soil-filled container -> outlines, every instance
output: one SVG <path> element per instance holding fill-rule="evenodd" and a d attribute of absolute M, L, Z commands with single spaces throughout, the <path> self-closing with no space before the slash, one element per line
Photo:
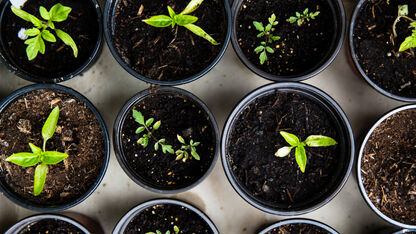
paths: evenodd
<path fill-rule="evenodd" d="M 131 179 L 141 186 L 154 192 L 163 193 L 177 193 L 185 191 L 195 186 L 208 176 L 215 164 L 219 150 L 219 132 L 214 116 L 205 104 L 194 95 L 182 89 L 166 87 L 160 87 L 155 89 L 147 89 L 132 97 L 124 106 L 118 114 L 114 127 L 114 147 L 117 158 L 121 166 Z"/>
<path fill-rule="evenodd" d="M 234 109 L 228 118 L 223 132 L 221 144 L 221 151 L 223 166 L 228 179 L 239 195 L 249 203 L 257 208 L 269 213 L 281 215 L 298 215 L 313 211 L 324 205 L 336 196 L 346 182 L 351 171 L 354 157 L 354 140 L 352 130 L 345 114 L 335 101 L 321 90 L 309 85 L 298 83 L 278 83 L 264 86 L 248 94 Z M 316 147 L 309 140 L 323 138 L 327 139 L 331 138 L 332 146 Z M 295 138 L 294 142 L 286 140 L 288 134 Z M 282 155 L 282 150 L 287 152 Z"/>
<path fill-rule="evenodd" d="M 327 225 L 317 221 L 308 219 L 290 219 L 286 220 L 280 221 L 270 226 L 259 232 L 259 234 L 271 234 L 292 233 L 303 233 L 326 234 L 337 234 L 339 233 Z"/>
<path fill-rule="evenodd" d="M 365 201 L 375 213 L 388 222 L 397 226 L 410 229 L 416 229 L 416 173 L 415 168 L 416 164 L 415 153 L 415 147 L 416 141 L 414 121 L 416 117 L 416 105 L 408 105 L 393 110 L 382 117 L 375 123 L 366 136 L 361 146 L 358 158 L 357 167 L 357 178 L 361 193 Z"/>
<path fill-rule="evenodd" d="M 375 89 L 382 94 L 400 101 L 412 102 L 416 102 L 416 63 L 415 48 L 409 48 L 404 51 L 400 51 L 403 42 L 412 35 L 412 30 L 416 30 L 416 2 L 395 0 L 389 1 L 376 1 L 360 0 L 357 5 L 352 16 L 349 32 L 349 42 L 350 50 L 353 62 L 356 68 L 363 78 Z M 402 14 L 399 8 L 406 5 L 407 11 Z M 414 21 L 415 27 L 410 27 L 410 19 Z"/>
<path fill-rule="evenodd" d="M 219 233 L 213 222 L 200 210 L 189 204 L 181 201 L 170 199 L 158 199 L 145 202 L 133 208 L 125 215 L 121 219 L 117 224 L 113 231 L 113 234 L 132 233 L 147 233 L 152 232 L 156 233 L 156 229 L 164 234 L 168 231 L 173 234 L 180 233 L 217 234 Z"/>
<path fill-rule="evenodd" d="M 235 0 L 232 7 L 233 17 L 233 23 L 231 40 L 235 51 L 240 59 L 251 71 L 264 78 L 274 81 L 300 81 L 313 77 L 325 69 L 335 58 L 343 44 L 346 26 L 345 11 L 341 0 L 323 0 L 273 1 L 261 0 L 257 1 L 243 0 Z"/>
<path fill-rule="evenodd" d="M 0 189 L 3 194 L 15 203 L 28 209 L 48 212 L 67 209 L 80 203 L 93 193 L 102 180 L 107 168 L 110 154 L 108 133 L 104 122 L 99 113 L 92 103 L 79 93 L 69 88 L 58 85 L 39 84 L 25 87 L 9 95 L 0 105 Z M 51 125 L 55 121 L 55 128 Z"/>
<path fill-rule="evenodd" d="M 87 69 L 95 60 L 99 54 L 102 43 L 102 16 L 100 8 L 96 0 L 26 0 L 23 6 L 14 6 L 18 9 L 23 10 L 27 14 L 12 11 L 12 5 L 10 1 L 0 1 L 0 59 L 11 72 L 24 79 L 39 83 L 58 83 L 72 78 Z M 34 23 L 24 19 L 28 14 L 35 18 Z"/>
<path fill-rule="evenodd" d="M 133 76 L 148 83 L 163 85 L 181 85 L 196 80 L 210 71 L 221 59 L 228 45 L 231 33 L 231 15 L 228 0 L 208 1 L 201 2 L 196 0 L 196 11 L 185 10 L 190 0 L 171 1 L 149 0 L 136 1 L 132 0 L 112 0 L 106 2 L 104 13 L 104 27 L 106 40 L 111 52 L 119 64 Z M 198 20 L 191 25 L 199 27 L 207 33 L 216 43 L 207 40 L 193 33 L 188 27 L 178 23 L 155 27 L 142 21 L 157 15 L 163 15 L 170 18 L 172 14 L 185 15 Z"/>

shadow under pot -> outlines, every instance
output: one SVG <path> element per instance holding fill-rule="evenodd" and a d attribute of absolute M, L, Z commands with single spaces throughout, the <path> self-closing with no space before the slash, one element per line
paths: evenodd
<path fill-rule="evenodd" d="M 352 130 L 345 114 L 335 101 L 322 91 L 309 85 L 298 83 L 280 83 L 264 86 L 247 95 L 234 109 L 228 118 L 223 133 L 221 145 L 222 162 L 228 179 L 239 195 L 249 203 L 259 209 L 269 213 L 281 215 L 298 215 L 313 211 L 324 205 L 336 196 L 346 182 L 351 171 L 354 155 L 354 143 Z"/>
<path fill-rule="evenodd" d="M 2 193 L 15 203 L 27 209 L 50 212 L 67 209 L 80 203 L 93 193 L 103 178 L 109 161 L 109 142 L 107 130 L 103 120 L 91 102 L 79 93 L 67 87 L 56 85 L 44 85 L 40 84 L 25 87 L 13 93 L 4 100 L 0 106 L 0 189 Z"/>
<path fill-rule="evenodd" d="M 139 1 L 123 0 L 112 0 L 106 2 L 104 13 L 104 27 L 106 39 L 111 52 L 120 65 L 132 75 L 137 78 L 148 83 L 163 85 L 181 85 L 196 80 L 210 71 L 221 59 L 227 48 L 231 32 L 231 15 L 228 0 L 213 1 L 187 0 L 174 1 L 148 0 Z M 164 17 L 164 22 L 160 22 L 160 17 Z M 192 2 L 193 7 L 187 7 Z M 205 33 L 205 38 L 200 36 Z M 159 20 L 153 17 L 158 16 Z"/>
<path fill-rule="evenodd" d="M 22 6 L 16 6 L 13 13 L 11 1 L 0 1 L 0 59 L 11 72 L 24 79 L 39 83 L 58 83 L 70 79 L 79 74 L 89 67 L 98 55 L 102 44 L 102 17 L 100 8 L 96 0 L 62 0 L 58 2 L 54 0 L 26 0 Z M 28 21 L 28 17 L 32 17 L 32 22 Z M 42 17 L 40 12 L 44 12 Z M 43 7 L 44 11 L 39 9 Z"/>
<path fill-rule="evenodd" d="M 286 220 L 280 221 L 270 226 L 259 232 L 259 234 L 270 234 L 291 233 L 305 233 L 328 234 L 337 234 L 339 233 L 327 225 L 317 221 L 308 219 L 290 219 Z"/>
<path fill-rule="evenodd" d="M 401 101 L 412 102 L 416 102 L 416 63 L 415 48 L 408 48 L 402 52 L 401 49 L 405 49 L 404 42 L 411 38 L 412 32 L 414 38 L 416 27 L 415 25 L 416 1 L 387 1 L 376 2 L 365 0 L 360 0 L 357 5 L 352 16 L 349 34 L 349 43 L 352 59 L 355 66 L 361 75 L 372 87 L 385 96 Z M 400 12 L 399 8 L 405 6 L 407 15 L 399 16 Z M 409 26 L 413 19 L 414 26 Z"/>
<path fill-rule="evenodd" d="M 132 97 L 124 106 L 117 117 L 114 128 L 114 145 L 117 158 L 121 166 L 131 179 L 143 187 L 154 192 L 163 193 L 180 193 L 192 188 L 206 178 L 214 166 L 216 161 L 219 148 L 219 131 L 214 117 L 206 105 L 195 96 L 188 92 L 177 88 L 160 87 L 156 89 L 147 89 Z"/>
<path fill-rule="evenodd" d="M 408 105 L 396 109 L 388 113 L 378 120 L 365 137 L 360 150 L 357 165 L 357 178 L 361 193 L 364 199 L 373 211 L 387 222 L 403 228 L 416 229 L 416 173 L 415 169 L 416 161 L 414 156 L 415 152 L 416 138 L 414 133 L 415 127 L 413 123 L 416 117 L 416 105 Z"/>
<path fill-rule="evenodd" d="M 335 58 L 342 46 L 344 39 L 346 25 L 344 8 L 341 0 L 312 0 L 290 1 L 273 1 L 261 0 L 257 1 L 243 0 L 235 0 L 232 8 L 233 16 L 233 24 L 231 42 L 239 58 L 251 71 L 264 78 L 274 81 L 300 81 L 313 77 L 325 69 Z"/>

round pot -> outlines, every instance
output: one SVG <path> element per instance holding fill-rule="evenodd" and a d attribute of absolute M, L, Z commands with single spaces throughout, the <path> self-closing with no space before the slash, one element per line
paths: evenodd
<path fill-rule="evenodd" d="M 337 234 L 339 233 L 329 226 L 320 222 L 314 220 L 301 218 L 296 218 L 298 219 L 289 219 L 280 221 L 266 228 L 259 232 L 259 234 L 265 234 L 270 231 L 281 226 L 292 224 L 308 224 L 316 226 L 321 228 L 332 234 Z"/>
<path fill-rule="evenodd" d="M 165 194 L 174 194 L 186 191 L 194 187 L 203 181 L 209 174 L 212 170 L 218 157 L 220 141 L 220 136 L 217 124 L 213 115 L 205 103 L 202 102 L 199 98 L 187 91 L 178 88 L 170 87 L 159 87 L 154 90 L 152 89 L 147 89 L 138 93 L 126 102 L 126 103 L 120 111 L 115 122 L 113 132 L 113 138 L 114 148 L 118 162 L 130 178 L 139 185 L 153 192 Z M 215 139 L 214 156 L 209 167 L 201 177 L 191 184 L 185 187 L 175 188 L 164 187 L 150 182 L 140 176 L 132 170 L 127 160 L 126 155 L 123 151 L 122 135 L 123 127 L 127 117 L 131 114 L 130 111 L 132 107 L 142 100 L 156 93 L 158 94 L 163 93 L 183 96 L 199 105 L 200 109 L 206 113 L 209 119 Z M 153 144 L 149 143 L 149 147 L 153 147 Z M 174 156 L 166 156 L 170 158 Z"/>
<path fill-rule="evenodd" d="M 112 1 L 107 1 L 104 10 L 104 34 L 109 48 L 113 56 L 120 65 L 129 73 L 133 76 L 147 83 L 159 85 L 174 86 L 185 84 L 191 82 L 200 78 L 206 74 L 220 61 L 224 54 L 228 46 L 230 38 L 231 32 L 231 13 L 229 4 L 229 0 L 222 0 L 224 9 L 225 10 L 227 23 L 226 24 L 227 29 L 226 36 L 223 43 L 220 51 L 214 60 L 204 69 L 198 73 L 189 77 L 183 77 L 183 79 L 175 81 L 162 81 L 149 78 L 144 75 L 137 72 L 130 67 L 121 57 L 118 53 L 112 38 L 114 34 L 115 23 L 114 22 L 114 16 L 116 9 L 117 3 L 120 1 L 114 0 L 110 0 Z"/>
<path fill-rule="evenodd" d="M 310 85 L 299 83 L 292 83 L 286 82 L 266 85 L 255 90 L 242 99 L 233 110 L 226 122 L 223 132 L 221 143 L 221 156 L 224 169 L 228 179 L 236 192 L 251 205 L 263 211 L 273 214 L 287 216 L 301 215 L 315 210 L 326 204 L 336 196 L 345 184 L 351 172 L 354 159 L 354 142 L 353 133 L 347 117 L 338 104 L 328 95 L 322 91 Z M 288 92 L 300 94 L 320 105 L 320 107 L 328 113 L 328 116 L 333 119 L 334 125 L 337 129 L 340 149 L 339 154 L 340 159 L 334 181 L 327 190 L 326 192 L 315 196 L 309 201 L 299 204 L 293 203 L 290 207 L 280 204 L 269 202 L 256 197 L 239 180 L 233 170 L 228 148 L 230 136 L 236 122 L 241 113 L 255 100 L 258 98 L 266 96 L 271 93 L 279 91 L 283 93 Z"/>
<path fill-rule="evenodd" d="M 158 199 L 154 200 L 151 200 L 140 204 L 132 209 L 126 214 L 122 217 L 115 227 L 112 233 L 115 234 L 119 234 L 124 233 L 125 230 L 130 221 L 137 215 L 141 212 L 147 208 L 157 205 L 166 204 L 178 205 L 179 206 L 184 207 L 192 211 L 198 216 L 202 218 L 208 225 L 211 229 L 213 234 L 219 234 L 219 233 L 216 227 L 212 221 L 201 211 L 195 207 L 187 203 L 180 201 L 172 199 Z"/>
<path fill-rule="evenodd" d="M 264 71 L 251 62 L 243 52 L 239 44 L 238 37 L 237 39 L 238 18 L 241 6 L 244 0 L 234 0 L 232 7 L 232 12 L 233 20 L 231 40 L 233 47 L 239 58 L 247 68 L 256 74 L 264 78 L 272 81 L 283 82 L 300 81 L 305 80 L 317 75 L 328 67 L 336 57 L 343 45 L 346 27 L 346 16 L 343 4 L 341 0 L 330 0 L 328 1 L 331 6 L 335 18 L 336 18 L 334 23 L 335 27 L 336 38 L 331 43 L 330 49 L 327 53 L 316 66 L 306 71 L 304 71 L 298 74 L 284 75 L 278 76 Z M 278 33 L 280 23 L 276 27 Z M 283 38 L 285 35 L 278 35 Z"/>
<path fill-rule="evenodd" d="M 389 217 L 380 211 L 373 203 L 369 198 L 363 183 L 363 179 L 361 171 L 362 171 L 362 160 L 364 152 L 365 147 L 371 136 L 378 126 L 384 121 L 388 118 L 399 112 L 411 109 L 415 109 L 416 105 L 408 105 L 399 107 L 387 113 L 380 118 L 371 128 L 368 132 L 363 141 L 361 145 L 360 152 L 359 150 L 357 161 L 357 180 L 361 194 L 368 206 L 380 217 L 384 220 L 391 224 L 407 229 L 416 229 L 416 225 L 412 225 L 403 223 L 395 220 Z"/>
<path fill-rule="evenodd" d="M 352 60 L 353 65 L 353 69 L 359 73 L 366 81 L 370 86 L 383 95 L 396 100 L 406 102 L 416 102 L 416 97 L 409 97 L 403 96 L 396 94 L 394 94 L 381 87 L 372 80 L 368 76 L 360 64 L 358 60 L 358 55 L 355 49 L 354 38 L 354 29 L 358 20 L 358 17 L 362 7 L 368 0 L 360 0 L 357 4 L 355 8 L 351 17 L 351 22 L 349 27 L 348 36 L 349 50 Z M 393 76 L 395 74 L 390 74 Z"/>
<path fill-rule="evenodd" d="M 102 45 L 103 32 L 102 25 L 102 15 L 101 10 L 97 1 L 95 0 L 88 0 L 90 7 L 94 10 L 96 14 L 97 28 L 97 40 L 92 51 L 81 65 L 72 72 L 59 76 L 50 77 L 46 77 L 41 75 L 34 74 L 26 69 L 22 68 L 15 62 L 10 53 L 6 48 L 4 39 L 2 34 L 0 30 L 0 62 L 3 62 L 9 71 L 24 79 L 32 82 L 41 83 L 59 83 L 71 79 L 81 73 L 87 70 L 95 62 L 99 55 L 101 51 Z M 1 30 L 1 25 L 2 19 L 7 9 L 8 11 L 11 5 L 10 1 L 0 1 L 0 28 Z M 47 46 L 45 54 L 49 53 L 48 52 L 48 44 Z"/>
<path fill-rule="evenodd" d="M 60 205 L 43 205 L 35 204 L 17 195 L 12 191 L 0 180 L 0 192 L 1 192 L 14 203 L 27 209 L 34 210 L 40 212 L 53 212 L 68 209 L 80 203 L 90 196 L 97 188 L 103 179 L 108 166 L 110 155 L 110 144 L 107 129 L 104 121 L 98 111 L 90 101 L 85 97 L 83 95 L 72 89 L 67 87 L 55 84 L 37 84 L 24 87 L 12 93 L 0 103 L 0 116 L 2 112 L 8 108 L 8 106 L 20 97 L 32 91 L 47 89 L 56 90 L 73 96 L 85 103 L 95 116 L 101 128 L 105 148 L 105 152 L 102 167 L 95 182 L 91 186 L 84 194 L 71 202 Z"/>

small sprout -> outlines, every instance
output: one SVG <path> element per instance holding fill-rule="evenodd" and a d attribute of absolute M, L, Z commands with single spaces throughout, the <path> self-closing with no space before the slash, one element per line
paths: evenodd
<path fill-rule="evenodd" d="M 55 28 L 54 22 L 61 22 L 66 20 L 72 8 L 64 6 L 59 3 L 53 6 L 48 12 L 45 7 L 41 6 L 39 10 L 41 17 L 45 20 L 41 20 L 30 14 L 22 10 L 17 8 L 12 5 L 11 9 L 14 14 L 24 20 L 32 23 L 34 27 L 26 30 L 24 34 L 32 38 L 25 39 L 27 40 L 23 43 L 27 45 L 26 51 L 28 60 L 32 60 L 36 58 L 38 53 L 45 54 L 45 40 L 52 43 L 56 42 L 56 38 L 48 29 L 55 31 L 57 37 L 61 39 L 65 44 L 71 47 L 73 51 L 74 57 L 78 57 L 78 49 L 74 41 L 70 35 L 63 31 L 59 29 Z"/>
<path fill-rule="evenodd" d="M 309 10 L 307 7 L 303 12 L 302 14 L 298 12 L 296 12 L 296 16 L 291 16 L 288 20 L 287 18 L 287 22 L 292 23 L 298 22 L 297 23 L 297 25 L 300 26 L 307 21 L 314 20 L 320 13 L 319 11 L 313 12 L 309 12 Z"/>
<path fill-rule="evenodd" d="M 263 38 L 263 41 L 260 43 L 261 45 L 255 48 L 254 51 L 257 54 L 259 54 L 260 64 L 264 64 L 264 62 L 268 59 L 267 54 L 268 53 L 272 54 L 273 52 L 274 54 L 274 49 L 267 45 L 269 44 L 280 39 L 280 37 L 272 34 L 275 30 L 274 26 L 278 25 L 278 21 L 276 21 L 276 16 L 277 15 L 273 14 L 268 18 L 268 23 L 265 27 L 262 22 L 253 21 L 253 24 L 258 31 L 261 32 L 256 36 L 259 38 Z"/>
<path fill-rule="evenodd" d="M 20 166 L 25 167 L 29 167 L 37 165 L 35 169 L 34 182 L 34 186 L 33 195 L 38 196 L 42 191 L 44 187 L 45 182 L 47 173 L 47 165 L 54 165 L 59 163 L 68 157 L 68 154 L 54 151 L 46 151 L 46 142 L 53 137 L 59 117 L 59 108 L 57 105 L 51 112 L 48 117 L 44 124 L 41 132 L 43 140 L 43 147 L 42 149 L 38 147 L 31 143 L 29 143 L 29 146 L 32 152 L 32 153 L 25 152 L 21 153 L 17 153 L 10 156 L 5 160 Z"/>
<path fill-rule="evenodd" d="M 318 135 L 312 135 L 308 136 L 306 140 L 302 142 L 300 142 L 299 138 L 293 134 L 282 131 L 279 132 L 285 140 L 290 146 L 286 146 L 279 149 L 275 154 L 275 156 L 280 157 L 284 157 L 288 156 L 293 148 L 296 148 L 295 153 L 297 163 L 303 174 L 306 168 L 307 158 L 305 148 L 305 146 L 312 147 L 320 147 L 336 145 L 338 143 L 334 139 L 326 136 Z"/>
<path fill-rule="evenodd" d="M 163 233 L 159 230 L 154 231 L 156 232 L 147 232 L 144 234 L 161 234 Z M 176 234 L 180 232 L 179 228 L 177 228 L 179 227 L 175 225 L 173 229 L 174 230 L 174 234 Z M 171 230 L 170 232 L 169 230 L 164 233 L 166 234 L 171 234 Z"/>
<path fill-rule="evenodd" d="M 193 33 L 205 39 L 214 45 L 219 45 L 219 43 L 215 41 L 212 37 L 201 28 L 193 23 L 198 22 L 198 18 L 194 16 L 188 15 L 196 10 L 202 4 L 203 0 L 191 0 L 184 10 L 180 14 L 176 14 L 173 9 L 169 5 L 168 8 L 169 15 L 162 15 L 152 16 L 151 18 L 143 20 L 142 21 L 154 27 L 167 27 L 172 26 L 173 29 L 176 25 L 185 27 Z"/>
<path fill-rule="evenodd" d="M 177 136 L 178 141 L 182 144 L 182 145 L 180 150 L 176 150 L 176 160 L 182 160 L 184 163 L 189 158 L 189 154 L 191 154 L 193 158 L 199 161 L 200 160 L 200 156 L 198 154 L 196 150 L 196 146 L 197 146 L 201 143 L 199 142 L 195 142 L 191 139 L 188 145 L 186 143 L 182 136 L 178 135 Z"/>
<path fill-rule="evenodd" d="M 413 28 L 412 33 L 410 36 L 406 37 L 404 41 L 400 44 L 399 52 L 402 52 L 412 48 L 416 48 L 416 20 L 409 17 L 408 5 L 399 5 L 398 8 L 398 15 L 396 19 L 393 24 L 393 38 L 397 37 L 396 25 L 400 20 L 402 18 L 407 20 L 410 21 L 409 28 Z"/>

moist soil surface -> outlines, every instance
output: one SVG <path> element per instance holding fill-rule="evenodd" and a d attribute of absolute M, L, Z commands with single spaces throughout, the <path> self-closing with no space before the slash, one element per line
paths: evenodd
<path fill-rule="evenodd" d="M 70 234 L 68 233 L 75 234 L 83 234 L 84 232 L 80 230 L 80 229 L 73 225 L 64 221 L 55 219 L 42 219 L 42 220 L 34 222 L 29 225 L 19 233 L 22 234 L 63 234 L 65 233 Z"/>
<path fill-rule="evenodd" d="M 135 133 L 136 129 L 141 126 L 132 118 L 132 109 L 130 109 L 122 127 L 122 149 L 129 168 L 139 179 L 155 188 L 164 189 L 175 189 L 187 187 L 203 176 L 209 168 L 215 155 L 216 144 L 215 139 L 215 133 L 209 117 L 199 104 L 182 95 L 164 92 L 150 95 L 141 100 L 134 105 L 133 109 L 141 112 L 144 116 L 146 120 L 153 117 L 155 122 L 161 120 L 161 127 L 157 130 L 153 130 L 153 136 L 159 140 L 165 137 L 166 141 L 165 144 L 171 145 L 176 150 L 181 148 L 181 144 L 177 139 L 177 134 L 181 135 L 188 144 L 191 139 L 201 143 L 196 148 L 200 157 L 199 161 L 191 158 L 184 162 L 181 160 L 176 160 L 176 155 L 167 153 L 167 154 L 162 153 L 161 149 L 155 152 L 154 145 L 157 142 L 153 139 L 150 140 L 148 146 L 145 148 L 136 142 L 147 132 Z"/>
<path fill-rule="evenodd" d="M 326 230 L 320 227 L 314 225 L 302 223 L 298 223 L 300 224 L 289 224 L 280 226 L 266 233 L 269 234 L 291 234 L 289 233 L 298 234 L 328 234 L 330 233 Z"/>
<path fill-rule="evenodd" d="M 270 74 L 281 76 L 285 76 L 300 75 L 318 67 L 328 55 L 332 43 L 336 38 L 334 18 L 334 14 L 327 0 L 277 0 L 273 1 L 265 0 L 244 0 L 239 11 L 237 19 L 237 39 L 242 51 L 249 61 L 258 68 Z M 272 54 L 268 53 L 268 60 L 262 65 L 260 64 L 259 55 L 253 51 L 265 39 L 256 37 L 260 32 L 254 27 L 253 21 L 262 22 L 265 27 L 268 23 L 268 19 L 274 12 L 276 19 L 279 23 L 275 27 L 273 35 L 282 37 L 279 40 L 267 45 L 273 48 L 275 52 Z M 300 27 L 295 23 L 292 24 L 286 21 L 290 16 L 295 16 L 296 12 L 302 13 L 307 7 L 310 12 L 320 11 L 320 13 L 315 19 L 305 23 Z"/>
<path fill-rule="evenodd" d="M 161 28 L 153 27 L 141 21 L 156 15 L 168 15 L 167 6 L 171 6 L 178 15 L 186 6 L 190 0 L 170 0 L 166 1 L 154 0 L 120 0 L 116 6 L 114 18 L 115 27 L 112 39 L 118 53 L 124 62 L 135 71 L 144 76 L 153 80 L 168 81 L 177 81 L 197 74 L 206 68 L 218 55 L 224 43 L 226 35 L 226 27 L 227 23 L 226 16 L 222 0 L 214 0 L 204 1 L 202 5 L 194 12 L 189 15 L 197 16 L 199 20 L 194 24 L 200 27 L 217 41 L 221 45 L 213 45 L 206 40 L 194 34 L 184 27 L 180 26 Z"/>
<path fill-rule="evenodd" d="M 49 79 L 65 76 L 75 71 L 83 65 L 90 57 L 97 43 L 99 27 L 95 10 L 95 6 L 90 1 L 84 0 L 28 0 L 25 4 L 22 9 L 31 14 L 35 15 L 38 19 L 42 19 L 39 12 L 39 7 L 44 6 L 48 11 L 54 5 L 58 3 L 72 8 L 68 18 L 62 22 L 54 22 L 56 28 L 62 30 L 70 35 L 75 42 L 78 48 L 78 58 L 74 57 L 72 48 L 67 46 L 58 38 L 53 30 L 49 29 L 55 36 L 58 42 L 53 43 L 45 41 L 45 55 L 39 53 L 35 59 L 31 61 L 28 60 L 26 52 L 26 46 L 23 41 L 17 36 L 20 29 L 23 28 L 29 29 L 34 25 L 18 17 L 10 10 L 10 4 L 6 4 L 7 8 L 2 18 L 1 35 L 5 48 L 11 59 L 11 64 L 18 67 L 26 72 L 36 76 L 45 77 L 46 81 Z"/>
<path fill-rule="evenodd" d="M 411 35 L 411 29 L 408 28 L 410 22 L 402 18 L 396 25 L 397 38 L 392 39 L 392 26 L 398 14 L 398 6 L 407 4 L 409 8 L 409 16 L 415 19 L 416 7 L 416 1 L 400 0 L 380 0 L 378 1 L 368 1 L 364 3 L 357 17 L 354 29 L 354 38 L 353 36 L 354 47 L 360 66 L 367 75 L 376 85 L 390 93 L 405 97 L 416 97 L 416 56 L 411 54 L 410 50 L 403 52 L 398 52 L 400 45 L 407 37 Z M 412 52 L 416 52 L 414 48 Z"/>
<path fill-rule="evenodd" d="M 364 186 L 368 196 L 377 209 L 387 216 L 397 221 L 411 225 L 416 225 L 416 147 L 416 139 L 415 130 L 416 110 L 405 110 L 393 115 L 381 123 L 373 132 L 365 146 L 362 161 L 362 166 L 361 173 Z"/>
<path fill-rule="evenodd" d="M 168 204 L 162 204 L 160 205 L 156 205 L 145 209 L 133 218 L 129 223 L 124 232 L 130 234 L 137 233 L 144 234 L 150 232 L 155 232 L 155 234 L 157 229 L 163 233 L 167 231 L 174 233 L 173 228 L 175 225 L 180 229 L 180 233 L 194 233 L 203 234 L 214 233 L 209 226 L 199 215 L 192 211 L 187 208 L 178 205 Z"/>
<path fill-rule="evenodd" d="M 77 199 L 88 191 L 96 181 L 102 168 L 105 152 L 104 140 L 99 122 L 86 104 L 71 95 L 48 89 L 43 89 L 32 91 L 18 98 L 1 113 L 0 126 L 0 181 L 8 190 L 20 199 L 36 205 L 49 206 L 67 204 Z M 43 146 L 41 131 L 44 123 L 52 110 L 57 104 L 60 108 L 60 115 L 55 134 L 51 139 L 47 141 L 46 150 L 51 151 L 57 151 L 66 153 L 70 156 L 62 162 L 55 165 L 49 165 L 44 189 L 39 196 L 33 196 L 33 185 L 35 166 L 26 168 L 4 161 L 7 157 L 15 153 L 24 152 L 31 152 L 28 143 L 32 143 L 39 147 Z"/>
<path fill-rule="evenodd" d="M 306 171 L 302 174 L 295 159 L 295 149 L 291 152 L 289 156 L 282 158 L 275 157 L 275 152 L 280 148 L 289 145 L 280 134 L 281 130 L 297 135 L 302 142 L 310 135 L 323 135 L 331 137 L 340 143 L 340 141 L 335 122 L 323 107 L 314 101 L 300 94 L 294 92 L 272 91 L 267 94 L 254 100 L 243 110 L 234 122 L 227 145 L 227 157 L 230 163 L 232 171 L 241 187 L 261 202 L 284 209 L 295 209 L 302 204 L 314 202 L 328 192 L 335 184 L 339 180 L 338 171 L 344 159 L 340 157 L 340 145 L 313 148 L 305 147 L 307 155 Z"/>

